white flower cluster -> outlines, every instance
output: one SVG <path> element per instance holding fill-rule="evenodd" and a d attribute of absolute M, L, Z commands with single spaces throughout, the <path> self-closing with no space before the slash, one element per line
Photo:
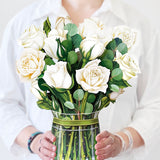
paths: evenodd
<path fill-rule="evenodd" d="M 71 86 L 72 82 L 71 76 L 69 74 L 66 67 L 67 63 L 65 62 L 58 62 L 59 58 L 57 56 L 57 43 L 56 39 L 59 38 L 61 42 L 67 39 L 66 36 L 68 32 L 67 30 L 64 30 L 64 26 L 69 23 L 73 23 L 69 17 L 59 17 L 56 22 L 55 27 L 56 28 L 49 31 L 48 38 L 43 30 L 32 25 L 31 27 L 24 32 L 20 38 L 19 43 L 25 48 L 20 60 L 17 61 L 17 70 L 22 80 L 31 80 L 33 86 L 32 90 L 40 100 L 40 96 L 37 90 L 39 90 L 37 83 L 34 83 L 35 79 L 40 75 L 44 68 L 45 63 L 44 60 L 45 55 L 50 56 L 56 64 L 55 65 L 47 66 L 47 69 L 44 73 L 44 79 L 49 86 L 57 88 L 63 88 L 67 89 Z M 108 86 L 107 83 L 109 79 L 110 74 L 110 70 L 105 67 L 99 66 L 100 60 L 95 59 L 103 54 L 103 53 L 107 44 L 114 38 L 121 38 L 124 43 L 126 43 L 129 50 L 133 46 L 136 41 L 136 32 L 128 27 L 126 26 L 120 26 L 113 28 L 112 32 L 105 34 L 104 24 L 96 18 L 90 18 L 84 20 L 84 22 L 80 24 L 78 28 L 78 33 L 82 36 L 82 41 L 80 45 L 84 57 L 92 49 L 91 55 L 88 63 L 83 68 L 76 71 L 76 80 L 78 84 L 80 84 L 83 89 L 91 93 L 97 93 L 100 91 L 105 93 Z M 120 67 L 123 72 L 123 76 L 124 80 L 128 80 L 134 76 L 139 72 L 139 68 L 128 54 L 122 55 L 120 53 L 116 53 L 115 61 L 119 62 Z M 45 49 L 45 53 L 41 53 L 41 49 Z"/>

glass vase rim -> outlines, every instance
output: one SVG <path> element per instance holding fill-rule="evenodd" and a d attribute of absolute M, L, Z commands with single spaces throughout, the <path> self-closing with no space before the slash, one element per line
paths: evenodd
<path fill-rule="evenodd" d="M 74 115 L 72 116 L 77 115 L 78 115 L 78 113 L 63 113 L 55 111 L 52 110 L 52 113 L 55 113 L 61 115 Z M 101 111 L 94 111 L 96 112 L 88 113 L 79 113 L 80 116 L 81 115 L 91 115 L 99 113 Z"/>

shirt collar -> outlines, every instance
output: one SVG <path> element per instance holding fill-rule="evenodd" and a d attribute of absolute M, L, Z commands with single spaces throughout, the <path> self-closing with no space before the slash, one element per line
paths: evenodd
<path fill-rule="evenodd" d="M 35 11 L 33 15 L 33 20 L 35 20 L 39 19 L 43 17 L 49 16 L 51 14 L 57 14 L 55 15 L 60 16 L 64 14 L 67 14 L 61 3 L 61 0 L 41 0 L 38 4 Z M 110 11 L 117 17 L 124 21 L 126 24 L 127 22 L 127 18 L 123 8 L 123 2 L 120 0 L 104 0 L 104 1 L 101 7 L 92 15 L 97 16 L 100 14 L 100 13 Z"/>

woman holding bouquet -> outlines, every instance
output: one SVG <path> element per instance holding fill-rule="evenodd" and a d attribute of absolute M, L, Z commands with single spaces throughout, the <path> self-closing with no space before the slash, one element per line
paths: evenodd
<path fill-rule="evenodd" d="M 1 47 L 0 58 L 1 79 L 0 88 L 0 133 L 9 150 L 13 153 L 17 155 L 23 156 L 23 159 L 32 160 L 53 160 L 56 156 L 56 146 L 52 143 L 56 141 L 56 137 L 49 131 L 52 123 L 52 115 L 50 111 L 42 110 L 36 106 L 36 100 L 30 92 L 30 85 L 20 83 L 15 70 L 17 57 L 20 58 L 21 48 L 17 44 L 17 40 L 26 27 L 32 24 L 39 25 L 49 16 L 52 23 L 54 24 L 57 18 L 69 16 L 73 22 L 78 26 L 87 18 L 93 17 L 97 17 L 102 20 L 108 32 L 111 28 L 115 28 L 113 35 L 115 39 L 118 35 L 124 40 L 128 47 L 131 55 L 135 57 L 139 63 L 141 72 L 138 77 L 129 81 L 132 87 L 127 89 L 123 95 L 119 95 L 124 91 L 110 93 L 110 98 L 113 102 L 118 96 L 118 101 L 104 109 L 99 113 L 99 118 L 101 129 L 101 133 L 97 135 L 96 140 L 95 151 L 98 160 L 110 159 L 117 160 L 129 160 L 142 159 L 147 160 L 150 154 L 154 154 L 152 151 L 160 141 L 160 117 L 160 94 L 159 83 L 160 75 L 157 69 L 160 67 L 159 58 L 159 54 L 155 54 L 159 51 L 160 44 L 159 33 L 155 31 L 149 26 L 148 22 L 131 8 L 119 0 L 58 0 L 43 0 L 37 2 L 25 9 L 20 13 L 8 24 Z M 117 62 L 124 68 L 127 79 L 131 78 L 133 74 L 128 67 L 129 61 L 126 57 L 125 61 L 118 58 Z M 32 48 L 34 36 L 22 43 L 27 44 L 27 48 Z M 137 30 L 137 35 L 132 31 L 125 27 L 115 27 L 118 26 L 129 26 Z M 42 39 L 37 41 L 36 47 L 41 47 L 44 36 Z M 86 33 L 93 27 L 90 23 L 85 25 L 90 29 Z M 135 68 L 134 72 L 139 72 Z M 44 48 L 48 50 L 49 46 Z M 94 53 L 97 54 L 98 50 Z"/>

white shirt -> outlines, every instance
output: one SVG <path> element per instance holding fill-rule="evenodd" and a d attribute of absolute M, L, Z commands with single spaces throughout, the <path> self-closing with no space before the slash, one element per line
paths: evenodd
<path fill-rule="evenodd" d="M 160 40 L 159 33 L 153 30 L 143 16 L 141 16 L 138 12 L 119 0 L 104 0 L 102 6 L 92 15 L 99 18 L 100 18 L 107 28 L 119 25 L 126 25 L 139 31 L 139 41 L 135 50 L 131 53 L 138 61 L 140 65 L 141 73 L 138 77 L 130 81 L 131 87 L 126 89 L 124 94 L 120 96 L 115 104 L 112 104 L 101 112 L 99 116 L 101 130 L 107 130 L 114 133 L 114 132 L 119 131 L 125 127 L 130 126 L 137 130 L 144 140 L 145 146 L 130 153 L 126 153 L 115 158 L 110 158 L 114 160 L 136 160 L 136 159 L 149 160 L 152 155 L 155 154 L 154 149 L 159 145 L 160 139 L 160 87 L 159 83 L 160 77 L 160 73 L 158 69 L 160 68 Z M 37 107 L 36 102 L 36 98 L 30 93 L 30 84 L 26 83 L 25 84 L 21 83 L 17 74 L 15 65 L 16 61 L 20 56 L 23 48 L 16 43 L 23 31 L 32 24 L 41 25 L 48 15 L 54 28 L 55 21 L 58 16 L 64 16 L 68 15 L 67 13 L 61 4 L 61 0 L 42 0 L 36 2 L 22 11 L 10 21 L 6 29 L 0 51 L 0 120 L 0 134 L 6 145 L 11 152 L 24 158 L 21 159 L 34 160 L 41 160 L 36 154 L 30 154 L 27 150 L 23 149 L 14 142 L 16 137 L 22 129 L 29 125 L 33 125 L 38 129 L 44 132 L 51 129 L 52 121 L 53 117 L 50 111 L 42 110 Z"/>

